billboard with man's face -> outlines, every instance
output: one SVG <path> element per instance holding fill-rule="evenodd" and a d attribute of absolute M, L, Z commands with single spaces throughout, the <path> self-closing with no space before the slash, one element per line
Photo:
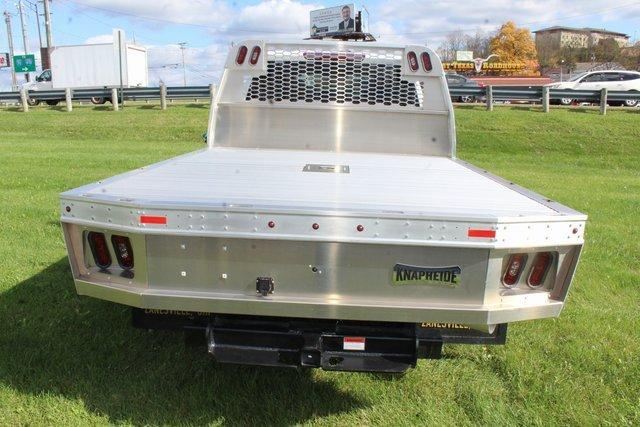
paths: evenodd
<path fill-rule="evenodd" d="M 348 4 L 324 9 L 311 11 L 310 16 L 310 36 L 319 36 L 336 35 L 348 33 L 355 31 L 355 11 L 354 4 Z"/>

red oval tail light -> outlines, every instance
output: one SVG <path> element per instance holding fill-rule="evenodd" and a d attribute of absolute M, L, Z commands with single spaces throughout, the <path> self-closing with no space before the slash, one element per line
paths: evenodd
<path fill-rule="evenodd" d="M 237 65 L 242 65 L 245 61 L 248 52 L 248 48 L 247 47 L 243 45 L 238 50 L 237 56 L 236 57 L 236 61 Z"/>
<path fill-rule="evenodd" d="M 430 56 L 427 52 L 423 52 L 421 55 L 421 60 L 424 71 L 429 72 L 433 69 Z"/>
<path fill-rule="evenodd" d="M 249 62 L 252 65 L 256 65 L 260 56 L 261 52 L 261 48 L 258 46 L 254 46 L 252 50 Z"/>
<path fill-rule="evenodd" d="M 547 273 L 552 263 L 553 257 L 550 252 L 542 252 L 537 254 L 534 259 L 532 268 L 527 279 L 527 285 L 533 288 L 538 288 L 542 286 Z"/>
<path fill-rule="evenodd" d="M 502 281 L 503 285 L 509 288 L 514 287 L 517 283 L 526 263 L 527 258 L 526 254 L 512 254 L 509 259 L 506 269 L 503 276 Z"/>
<path fill-rule="evenodd" d="M 407 59 L 409 67 L 411 71 L 416 72 L 418 70 L 419 66 L 417 56 L 415 52 L 410 50 L 407 54 Z"/>
<path fill-rule="evenodd" d="M 117 235 L 113 235 L 111 239 L 118 263 L 120 267 L 126 270 L 131 270 L 134 266 L 134 261 L 132 247 L 129 238 L 124 236 Z"/>
<path fill-rule="evenodd" d="M 94 261 L 97 267 L 101 269 L 105 269 L 109 267 L 112 262 L 105 235 L 103 233 L 95 232 L 89 232 L 87 236 L 88 241 L 90 249 L 92 253 Z"/>

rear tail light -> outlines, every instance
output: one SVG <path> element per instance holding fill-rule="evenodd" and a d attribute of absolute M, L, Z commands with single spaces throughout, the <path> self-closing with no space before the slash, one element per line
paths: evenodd
<path fill-rule="evenodd" d="M 252 65 L 256 65 L 260 56 L 261 50 L 262 49 L 258 46 L 254 46 L 254 47 L 252 50 L 249 62 Z"/>
<path fill-rule="evenodd" d="M 527 281 L 528 286 L 534 288 L 538 288 L 542 286 L 547 273 L 552 263 L 553 255 L 549 252 L 541 252 L 536 254 Z"/>
<path fill-rule="evenodd" d="M 421 60 L 424 71 L 428 72 L 432 71 L 432 65 L 430 56 L 427 52 L 423 52 L 421 55 Z"/>
<path fill-rule="evenodd" d="M 411 71 L 416 72 L 418 70 L 419 66 L 417 56 L 415 52 L 410 50 L 407 54 L 407 59 L 409 67 Z"/>
<path fill-rule="evenodd" d="M 89 232 L 87 236 L 89 244 L 93 257 L 95 263 L 100 269 L 104 269 L 108 268 L 111 264 L 111 258 L 105 235 L 103 233 L 95 232 Z"/>
<path fill-rule="evenodd" d="M 113 235 L 111 238 L 112 243 L 117 260 L 120 267 L 126 270 L 131 270 L 134 266 L 134 262 L 133 253 L 130 241 L 128 237 L 117 235 Z"/>
<path fill-rule="evenodd" d="M 502 280 L 503 285 L 509 288 L 513 287 L 517 284 L 521 274 L 525 266 L 527 257 L 526 254 L 512 254 L 509 259 Z"/>
<path fill-rule="evenodd" d="M 236 64 L 238 65 L 242 65 L 245 61 L 248 52 L 248 48 L 247 47 L 243 45 L 238 50 L 238 52 L 236 58 Z"/>

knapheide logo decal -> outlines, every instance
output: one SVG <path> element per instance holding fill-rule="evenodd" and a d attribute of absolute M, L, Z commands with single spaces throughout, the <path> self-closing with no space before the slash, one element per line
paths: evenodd
<path fill-rule="evenodd" d="M 392 284 L 397 285 L 428 284 L 437 284 L 449 286 L 455 286 L 459 284 L 462 269 L 458 266 L 442 267 L 429 267 L 405 265 L 399 263 L 394 266 L 393 271 Z"/>

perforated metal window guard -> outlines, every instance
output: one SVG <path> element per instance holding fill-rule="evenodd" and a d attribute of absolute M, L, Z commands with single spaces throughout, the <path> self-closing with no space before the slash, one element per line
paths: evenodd
<path fill-rule="evenodd" d="M 419 83 L 409 82 L 401 78 L 401 65 L 387 60 L 383 62 L 365 62 L 357 60 L 341 58 L 322 59 L 288 58 L 269 60 L 267 64 L 267 74 L 253 77 L 246 96 L 246 101 L 277 103 L 285 101 L 296 103 L 328 103 L 344 105 L 377 105 L 412 108 L 422 108 L 422 89 Z"/>

